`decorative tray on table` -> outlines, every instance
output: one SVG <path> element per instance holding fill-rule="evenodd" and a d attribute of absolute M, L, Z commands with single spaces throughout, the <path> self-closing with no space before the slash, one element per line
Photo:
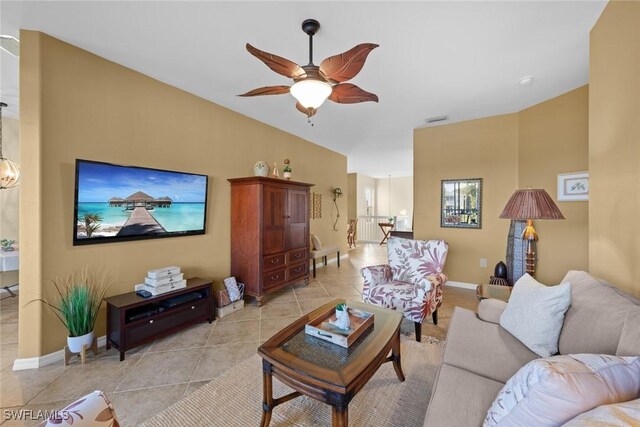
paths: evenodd
<path fill-rule="evenodd" d="M 350 323 L 349 329 L 342 329 L 337 326 L 336 310 L 334 307 L 305 325 L 305 333 L 309 335 L 338 345 L 347 348 L 354 342 L 367 330 L 374 325 L 374 317 L 373 313 L 363 311 L 352 308 L 348 308 Z"/>

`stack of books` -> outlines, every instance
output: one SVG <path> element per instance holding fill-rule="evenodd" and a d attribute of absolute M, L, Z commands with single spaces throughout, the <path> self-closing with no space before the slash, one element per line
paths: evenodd
<path fill-rule="evenodd" d="M 162 268 L 148 271 L 143 284 L 139 284 L 135 286 L 135 290 L 145 290 L 150 292 L 154 296 L 173 291 L 186 287 L 186 281 L 183 277 L 180 267 L 172 266 Z"/>

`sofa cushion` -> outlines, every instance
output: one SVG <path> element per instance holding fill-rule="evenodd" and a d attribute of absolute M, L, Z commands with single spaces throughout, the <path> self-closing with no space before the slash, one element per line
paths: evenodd
<path fill-rule="evenodd" d="M 541 284 L 528 274 L 524 274 L 515 284 L 508 304 L 500 318 L 500 325 L 538 355 L 546 357 L 556 354 L 558 350 L 558 340 L 563 324 L 564 317 L 571 301 L 571 284 L 565 283 L 555 286 L 546 286 Z"/>
<path fill-rule="evenodd" d="M 630 427 L 640 425 L 640 399 L 636 399 L 631 401 L 600 406 L 592 410 L 579 415 L 567 423 L 562 427 L 593 427 L 616 426 L 626 426 Z"/>
<path fill-rule="evenodd" d="M 562 282 L 570 282 L 572 286 L 572 302 L 566 314 L 559 341 L 559 350 L 561 354 L 587 353 L 616 354 L 627 312 L 638 308 L 638 300 L 624 294 L 604 281 L 596 278 L 583 271 L 569 271 Z"/>
<path fill-rule="evenodd" d="M 367 295 L 363 294 L 363 301 L 367 303 L 374 304 L 382 307 L 405 312 L 413 310 L 411 309 L 419 308 L 415 301 L 416 295 L 416 287 L 412 284 L 394 281 L 372 287 Z"/>
<path fill-rule="evenodd" d="M 497 324 L 483 321 L 478 318 L 474 312 L 455 306 L 447 334 L 447 344 L 445 348 L 444 359 L 445 363 L 461 368 L 490 379 L 504 383 L 524 365 L 538 356 L 530 350 L 508 332 Z"/>
<path fill-rule="evenodd" d="M 640 308 L 629 311 L 626 315 L 624 325 L 616 353 L 619 356 L 640 356 Z"/>
<path fill-rule="evenodd" d="M 557 426 L 570 420 L 582 413 L 603 404 L 616 403 L 638 398 L 640 393 L 640 357 L 625 358 L 608 355 L 580 354 L 567 356 L 558 356 L 532 361 L 519 370 L 505 385 L 499 393 L 487 414 L 484 427 L 519 425 Z"/>
<path fill-rule="evenodd" d="M 506 307 L 507 303 L 503 301 L 495 299 L 486 299 L 479 302 L 478 307 L 478 316 L 481 320 L 494 323 L 499 324 L 500 318 Z"/>
<path fill-rule="evenodd" d="M 503 386 L 503 384 L 446 364 L 442 364 L 428 408 L 424 427 L 446 427 L 477 426 L 481 425 L 487 410 L 497 394 Z"/>

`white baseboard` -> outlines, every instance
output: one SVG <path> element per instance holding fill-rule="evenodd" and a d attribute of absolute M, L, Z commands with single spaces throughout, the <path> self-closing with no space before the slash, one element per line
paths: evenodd
<path fill-rule="evenodd" d="M 477 288 L 478 284 L 467 283 L 463 282 L 452 281 L 448 280 L 445 284 L 445 286 L 448 286 L 460 288 L 474 290 Z"/>
<path fill-rule="evenodd" d="M 64 349 L 41 356 L 29 358 L 17 359 L 14 362 L 13 367 L 13 371 L 25 370 L 30 369 L 34 369 L 55 363 L 63 362 L 64 358 Z M 97 339 L 98 348 L 103 348 L 106 344 L 106 336 L 102 336 Z"/>

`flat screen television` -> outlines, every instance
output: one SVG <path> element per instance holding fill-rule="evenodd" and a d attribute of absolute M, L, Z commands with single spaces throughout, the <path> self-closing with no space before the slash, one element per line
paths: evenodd
<path fill-rule="evenodd" d="M 78 245 L 157 238 L 204 234 L 206 225 L 208 176 L 204 175 L 171 171 L 77 159 L 76 163 L 75 186 L 74 227 L 73 244 Z"/>

